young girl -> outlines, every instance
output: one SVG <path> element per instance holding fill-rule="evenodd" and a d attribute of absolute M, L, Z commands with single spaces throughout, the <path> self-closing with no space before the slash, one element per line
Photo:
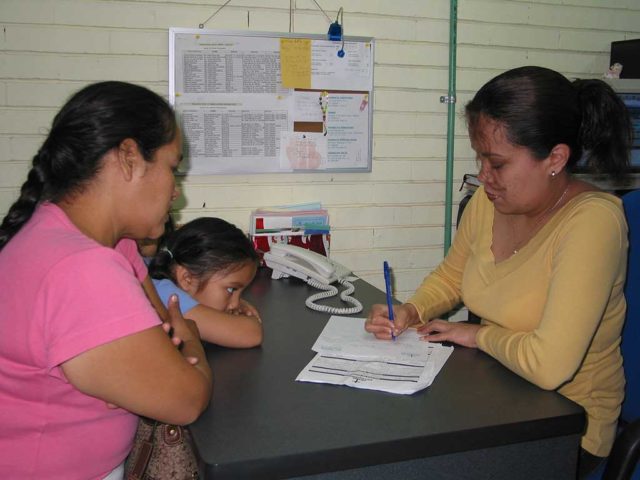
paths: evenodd
<path fill-rule="evenodd" d="M 249 348 L 262 344 L 262 327 L 260 318 L 256 309 L 240 297 L 244 289 L 254 278 L 258 263 L 258 257 L 250 241 L 239 228 L 219 218 L 201 217 L 188 223 L 165 237 L 149 265 L 149 271 L 156 289 L 163 303 L 173 294 L 178 295 L 183 315 L 195 321 L 199 329 L 202 339 L 222 346 L 238 348 Z"/>

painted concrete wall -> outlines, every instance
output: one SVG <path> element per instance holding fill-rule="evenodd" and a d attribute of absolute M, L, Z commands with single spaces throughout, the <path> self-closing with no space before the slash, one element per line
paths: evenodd
<path fill-rule="evenodd" d="M 332 19 L 343 6 L 345 34 L 376 38 L 373 169 L 371 173 L 319 174 L 297 174 L 187 177 L 181 184 L 183 195 L 176 208 L 179 222 L 205 215 L 222 217 L 246 229 L 252 207 L 320 200 L 330 211 L 332 223 L 332 257 L 352 267 L 361 277 L 382 288 L 383 284 L 381 264 L 386 258 L 394 267 L 397 296 L 404 300 L 443 256 L 446 137 L 446 107 L 438 100 L 448 89 L 449 0 L 318 0 L 319 4 Z M 17 196 L 30 163 L 54 115 L 70 93 L 91 82 L 113 78 L 142 84 L 165 96 L 168 92 L 168 27 L 197 28 L 225 2 L 198 0 L 1 0 L 0 11 L 0 215 L 4 215 Z M 640 37 L 640 2 L 636 0 L 562 0 L 528 1 L 460 0 L 458 8 L 458 110 L 486 80 L 506 69 L 531 63 L 556 69 L 571 77 L 600 77 L 608 66 L 610 41 Z M 233 0 L 206 24 L 206 28 L 257 31 L 293 32 L 326 33 L 328 22 L 313 0 Z M 457 189 L 462 173 L 475 171 L 475 162 L 465 134 L 464 123 L 459 117 L 456 125 L 454 202 L 459 200 Z"/>

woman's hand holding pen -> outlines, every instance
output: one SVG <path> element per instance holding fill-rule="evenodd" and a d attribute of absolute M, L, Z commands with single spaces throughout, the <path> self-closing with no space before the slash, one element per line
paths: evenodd
<path fill-rule="evenodd" d="M 375 338 L 388 340 L 392 339 L 392 334 L 397 337 L 412 325 L 419 323 L 419 316 L 417 311 L 413 305 L 409 304 L 396 305 L 393 307 L 394 317 L 393 323 L 389 318 L 389 310 L 387 304 L 376 304 L 372 306 L 365 324 L 365 330 L 370 333 L 374 334 Z"/>
<path fill-rule="evenodd" d="M 411 303 L 393 306 L 395 318 L 392 323 L 389 319 L 387 305 L 374 304 L 365 323 L 365 330 L 379 339 L 391 340 L 393 333 L 396 337 L 408 328 L 420 323 L 420 319 L 416 309 Z M 438 319 L 434 319 L 416 329 L 424 341 L 437 342 L 449 342 L 471 348 L 477 348 L 476 335 L 482 326 L 465 322 L 450 322 Z"/>

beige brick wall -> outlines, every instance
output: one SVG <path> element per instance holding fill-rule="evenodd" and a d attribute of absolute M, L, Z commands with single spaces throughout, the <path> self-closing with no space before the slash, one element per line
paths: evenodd
<path fill-rule="evenodd" d="M 333 224 L 332 257 L 351 266 L 359 275 L 381 288 L 382 284 L 381 263 L 386 258 L 395 269 L 397 296 L 404 300 L 443 256 L 446 135 L 446 108 L 438 100 L 448 89 L 449 0 L 317 0 L 332 19 L 343 5 L 346 34 L 376 37 L 373 171 L 369 173 L 331 174 L 216 176 L 188 177 L 181 184 L 183 195 L 177 206 L 180 222 L 204 215 L 219 215 L 247 229 L 250 210 L 257 206 L 318 200 L 330 209 Z M 0 215 L 4 215 L 17 195 L 31 160 L 57 109 L 71 92 L 94 80 L 118 79 L 142 84 L 163 95 L 168 95 L 168 27 L 196 28 L 218 8 L 224 1 L 170 0 L 0 0 Z M 502 70 L 530 63 L 554 68 L 570 76 L 597 77 L 607 68 L 610 41 L 640 37 L 640 2 L 636 0 L 558 0 L 534 1 L 460 0 L 458 7 L 458 110 L 479 86 Z M 290 0 L 234 0 L 206 25 L 212 29 L 288 32 Z M 294 32 L 326 33 L 327 21 L 312 0 L 294 0 Z M 465 134 L 463 120 L 456 122 L 455 202 L 459 178 L 476 167 Z"/>

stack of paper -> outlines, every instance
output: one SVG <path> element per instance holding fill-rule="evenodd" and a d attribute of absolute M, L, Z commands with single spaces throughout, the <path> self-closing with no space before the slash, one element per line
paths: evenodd
<path fill-rule="evenodd" d="M 300 235 L 328 234 L 330 230 L 329 223 L 329 216 L 327 210 L 323 209 L 320 203 L 310 203 L 306 204 L 287 205 L 274 207 L 256 209 L 251 213 L 250 226 L 252 236 L 264 236 L 279 235 L 283 236 Z"/>
<path fill-rule="evenodd" d="M 296 381 L 345 385 L 357 388 L 377 390 L 400 394 L 410 394 L 428 387 L 433 381 L 453 351 L 453 347 L 446 347 L 440 344 L 421 341 L 417 332 L 411 328 L 393 341 L 382 341 L 365 331 L 363 318 L 332 316 L 312 348 L 317 354 L 298 376 Z"/>

